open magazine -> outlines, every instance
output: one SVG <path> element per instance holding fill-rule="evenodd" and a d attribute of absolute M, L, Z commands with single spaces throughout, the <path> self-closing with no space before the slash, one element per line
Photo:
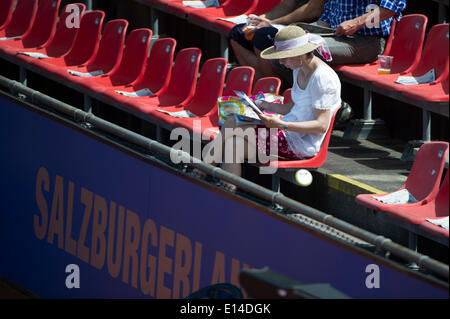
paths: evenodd
<path fill-rule="evenodd" d="M 228 117 L 233 116 L 235 119 L 237 125 L 255 125 L 263 124 L 258 114 L 264 114 L 256 105 L 260 102 L 265 101 L 271 103 L 276 103 L 283 104 L 283 97 L 269 93 L 265 93 L 259 92 L 255 95 L 250 97 L 244 93 L 239 91 L 233 91 L 237 96 L 223 96 L 218 99 L 218 105 L 219 127 L 224 124 Z M 276 114 L 280 118 L 283 116 L 280 114 Z"/>
<path fill-rule="evenodd" d="M 239 97 L 245 100 L 252 109 L 258 114 L 263 114 L 263 113 L 254 103 L 244 92 L 238 91 L 234 91 L 235 94 Z"/>
<path fill-rule="evenodd" d="M 449 216 L 437 219 L 426 219 L 427 221 L 443 228 L 448 230 L 449 228 Z"/>
<path fill-rule="evenodd" d="M 184 1 L 181 3 L 186 7 L 199 8 L 220 7 L 218 0 L 211 0 L 199 1 L 192 0 L 188 1 Z"/>

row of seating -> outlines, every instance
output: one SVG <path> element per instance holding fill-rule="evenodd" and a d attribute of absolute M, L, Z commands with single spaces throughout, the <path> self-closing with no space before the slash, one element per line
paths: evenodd
<path fill-rule="evenodd" d="M 362 81 L 367 81 L 380 88 L 386 90 L 399 92 L 410 97 L 425 101 L 436 102 L 448 101 L 449 55 L 448 43 L 449 41 L 449 24 L 441 24 L 435 25 L 431 28 L 425 41 L 425 34 L 427 23 L 427 17 L 420 14 L 410 14 L 403 17 L 395 28 L 394 34 L 391 45 L 385 50 L 384 55 L 388 55 L 393 56 L 393 62 L 390 75 L 379 75 L 377 70 L 381 67 L 378 62 L 361 65 L 348 65 L 337 67 L 336 69 L 351 78 Z M 435 70 L 435 80 L 433 83 L 417 85 L 403 85 L 395 82 L 399 76 L 411 76 L 418 77 L 423 75 L 431 70 Z"/>
<path fill-rule="evenodd" d="M 184 48 L 175 56 L 176 39 L 164 38 L 156 40 L 150 51 L 151 30 L 147 28 L 132 30 L 126 38 L 128 22 L 122 19 L 110 20 L 101 31 L 105 14 L 101 11 L 92 11 L 84 13 L 85 8 L 84 4 L 77 4 L 82 15 L 79 29 L 67 27 L 66 20 L 69 13 L 64 7 L 58 24 L 57 19 L 60 0 L 41 0 L 36 12 L 36 23 L 29 24 L 23 31 L 23 37 L 18 34 L 12 39 L 0 41 L 0 54 L 12 57 L 16 61 L 74 85 L 82 91 L 92 93 L 109 101 L 119 103 L 131 110 L 147 116 L 163 126 L 181 126 L 197 133 L 203 133 L 211 139 L 217 135 L 219 129 L 217 100 L 220 96 L 234 95 L 234 89 L 250 94 L 260 92 L 278 94 L 281 84 L 280 78 L 272 77 L 260 79 L 253 85 L 254 71 L 251 67 L 241 66 L 230 71 L 225 85 L 227 62 L 224 58 L 209 59 L 203 65 L 197 82 L 200 66 L 201 50 L 197 48 Z M 162 109 L 169 112 L 188 111 L 198 116 L 194 118 L 179 118 L 157 111 Z M 305 163 L 306 167 L 319 167 L 325 160 L 327 146 L 320 156 L 321 163 L 310 159 Z M 130 97 L 116 92 L 137 92 L 149 89 L 151 96 Z M 36 0 L 19 0 L 20 8 L 35 8 Z M 280 167 L 296 167 L 303 165 L 302 161 L 279 162 Z M 42 54 L 49 57 L 41 59 L 24 54 Z M 11 20 L 11 24 L 20 16 L 16 9 Z M 194 120 L 201 120 L 201 128 L 194 125 Z M 81 75 L 98 75 L 89 77 L 73 75 L 76 71 Z M 289 101 L 290 90 L 284 93 Z M 328 143 L 331 132 L 330 128 L 326 141 Z"/>
<path fill-rule="evenodd" d="M 341 72 L 348 77 L 363 81 L 367 81 L 383 89 L 400 92 L 409 97 L 425 101 L 437 102 L 448 101 L 448 46 L 443 44 L 448 42 L 448 24 L 441 24 L 433 26 L 430 31 L 425 46 L 423 46 L 428 18 L 420 14 L 410 14 L 403 17 L 393 31 L 385 50 L 384 55 L 390 55 L 394 57 L 390 75 L 379 76 L 377 70 L 379 66 L 378 62 L 361 65 L 348 65 L 336 66 L 335 70 Z M 167 12 L 180 13 L 191 19 L 195 20 L 202 25 L 212 25 L 228 32 L 235 24 L 218 19 L 251 14 L 263 14 L 282 1 L 278 0 L 267 1 L 249 0 L 236 0 L 218 1 L 222 6 L 202 9 L 183 6 L 183 0 L 146 0 L 150 3 Z M 433 83 L 416 86 L 407 86 L 395 83 L 395 81 L 399 75 L 406 76 L 420 76 L 432 69 L 435 70 L 436 79 Z"/>
<path fill-rule="evenodd" d="M 41 29 L 47 36 L 40 35 L 42 45 L 38 47 L 30 47 L 26 44 L 32 36 L 27 36 L 0 42 L 0 54 L 12 56 L 14 60 L 71 84 L 82 91 L 104 99 L 108 102 L 117 103 L 129 110 L 147 116 L 157 124 L 168 128 L 172 126 L 184 127 L 211 139 L 219 132 L 217 100 L 221 95 L 233 95 L 234 89 L 250 94 L 255 94 L 260 91 L 267 93 L 279 94 L 281 82 L 276 76 L 258 80 L 253 87 L 254 70 L 249 67 L 237 67 L 229 73 L 224 92 L 223 90 L 227 62 L 224 58 L 210 59 L 203 65 L 198 83 L 196 82 L 199 71 L 201 52 L 199 48 L 187 48 L 180 51 L 174 60 L 176 41 L 170 38 L 158 39 L 152 46 L 148 60 L 149 42 L 152 34 L 150 29 L 139 29 L 131 31 L 125 43 L 125 38 L 128 22 L 122 19 L 112 20 L 107 23 L 101 36 L 101 27 L 104 17 L 103 11 L 93 11 L 85 13 L 82 17 L 79 29 L 68 28 L 65 22 L 68 14 L 64 8 L 52 38 L 51 26 Z M 317 168 L 325 162 L 332 128 L 330 127 L 323 144 L 321 151 L 315 158 L 299 161 L 283 161 L 271 162 L 272 166 L 282 168 L 296 168 L 300 167 Z M 37 21 L 45 21 L 50 25 L 59 4 L 59 0 L 41 0 Z M 193 118 L 177 118 L 158 111 L 162 109 L 169 112 L 182 110 L 189 111 L 199 117 Z M 119 94 L 115 91 L 139 92 L 148 89 L 153 95 L 133 98 Z M 38 59 L 23 54 L 23 52 L 40 53 L 51 57 L 44 59 Z M 67 71 L 96 74 L 100 71 L 102 75 L 91 77 L 75 76 Z M 284 93 L 286 100 L 290 101 L 290 90 Z M 78 4 L 80 12 L 84 12 L 84 5 Z M 36 23 L 28 27 L 32 29 L 39 29 Z M 193 120 L 200 121 L 201 126 L 193 125 L 200 123 Z"/>
<path fill-rule="evenodd" d="M 217 30 L 221 33 L 227 34 L 235 24 L 220 19 L 232 18 L 237 16 L 253 14 L 260 15 L 270 10 L 283 0 L 219 0 L 220 7 L 213 7 L 201 9 L 184 6 L 182 0 L 147 0 L 147 2 L 166 12 L 181 16 L 197 24 Z"/>
<path fill-rule="evenodd" d="M 391 193 L 382 195 L 362 194 L 356 197 L 356 202 L 364 206 L 377 211 L 382 212 L 393 219 L 399 220 L 401 225 L 410 230 L 410 235 L 415 237 L 417 233 L 421 233 L 430 234 L 438 238 L 445 238 L 442 242 L 448 246 L 449 230 L 434 224 L 425 219 L 439 219 L 449 216 L 449 174 L 448 169 L 443 182 L 440 187 L 446 157 L 448 153 L 449 145 L 447 142 L 427 142 L 419 150 L 405 184 L 395 192 L 406 191 L 416 200 L 400 204 L 390 204 L 383 200 L 393 195 Z M 411 240 L 410 249 L 416 249 L 416 240 Z"/>

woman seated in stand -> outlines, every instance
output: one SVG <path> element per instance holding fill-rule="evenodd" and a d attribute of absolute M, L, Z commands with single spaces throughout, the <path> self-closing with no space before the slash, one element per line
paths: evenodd
<path fill-rule="evenodd" d="M 341 83 L 336 73 L 323 61 L 314 55 L 313 51 L 317 49 L 320 53 L 329 58 L 325 42 L 320 36 L 308 33 L 298 26 L 289 26 L 276 33 L 274 45 L 260 53 L 263 59 L 279 59 L 280 63 L 293 71 L 292 102 L 285 104 L 279 104 L 264 102 L 259 105 L 260 110 L 269 112 L 259 116 L 264 125 L 257 126 L 254 140 L 243 134 L 236 134 L 235 129 L 237 125 L 235 117 L 229 117 L 222 127 L 219 135 L 204 151 L 206 162 L 222 162 L 222 169 L 239 176 L 241 175 L 241 164 L 244 160 L 255 161 L 258 152 L 268 155 L 274 155 L 293 160 L 309 158 L 315 156 L 319 151 L 323 140 L 330 125 L 332 116 L 341 104 Z M 218 143 L 222 143 L 222 159 L 213 158 L 212 149 L 218 146 Z M 271 141 L 277 143 L 278 149 L 276 154 L 271 154 Z M 233 161 L 226 161 L 225 155 L 231 153 L 235 157 Z M 235 190 L 236 186 L 223 183 L 231 190 Z M 283 114 L 281 118 L 271 113 Z"/>

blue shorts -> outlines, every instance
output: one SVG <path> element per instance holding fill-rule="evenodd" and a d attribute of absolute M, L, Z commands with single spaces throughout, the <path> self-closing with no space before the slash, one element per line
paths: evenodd
<path fill-rule="evenodd" d="M 246 39 L 244 33 L 242 29 L 246 24 L 239 24 L 232 29 L 229 34 L 229 38 L 235 41 L 243 47 L 248 50 L 253 51 L 253 48 L 256 48 L 261 51 L 273 45 L 275 36 L 279 29 L 272 27 L 265 27 L 255 31 L 255 35 L 251 41 Z"/>

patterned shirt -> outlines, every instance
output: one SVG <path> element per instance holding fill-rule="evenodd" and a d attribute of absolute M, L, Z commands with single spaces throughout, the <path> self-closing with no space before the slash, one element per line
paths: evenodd
<path fill-rule="evenodd" d="M 392 19 L 396 17 L 397 21 L 401 18 L 401 11 L 406 8 L 406 0 L 328 0 L 325 5 L 323 13 L 319 19 L 329 24 L 334 29 L 343 22 L 349 20 L 359 17 L 369 12 L 377 6 L 390 10 L 396 13 L 396 16 L 383 21 L 379 21 L 379 28 L 376 24 L 372 26 L 367 26 L 362 28 L 356 32 L 357 34 L 375 36 L 388 36 L 390 33 Z M 378 22 L 373 20 L 371 23 Z"/>

